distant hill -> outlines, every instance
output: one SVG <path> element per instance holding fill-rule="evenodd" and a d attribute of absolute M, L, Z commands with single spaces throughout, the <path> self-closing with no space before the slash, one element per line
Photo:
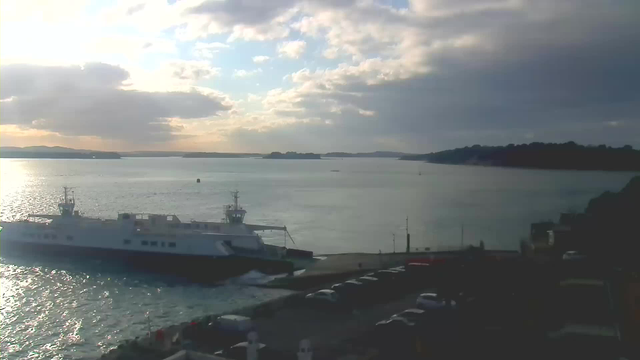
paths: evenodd
<path fill-rule="evenodd" d="M 24 148 L 16 147 L 0 147 L 0 158 L 31 158 L 54 159 L 120 159 L 121 157 L 117 152 L 103 152 L 87 150 L 83 150 L 61 147 L 33 146 Z"/>
<path fill-rule="evenodd" d="M 122 157 L 182 157 L 187 153 L 184 151 L 133 151 L 131 152 L 120 152 Z"/>
<path fill-rule="evenodd" d="M 619 148 L 608 147 L 604 145 L 594 146 L 584 146 L 571 142 L 561 144 L 535 142 L 530 144 L 499 146 L 483 146 L 477 145 L 421 155 L 410 155 L 401 157 L 400 160 L 414 160 L 442 164 L 457 164 L 514 167 L 546 169 L 591 170 L 624 171 L 640 171 L 640 151 L 634 149 L 629 145 Z"/>
<path fill-rule="evenodd" d="M 337 152 L 329 152 L 322 156 L 327 157 L 342 157 L 340 158 L 349 157 L 354 157 L 377 158 L 399 158 L 410 154 L 400 152 L 382 151 L 376 151 L 374 152 L 369 152 L 363 153 L 361 152 L 357 153 Z"/>
<path fill-rule="evenodd" d="M 76 149 L 64 147 L 56 146 L 51 147 L 47 146 L 30 146 L 26 147 L 0 147 L 0 151 L 8 151 L 37 152 L 62 153 L 83 153 L 96 152 L 92 150 L 80 149 Z"/>
<path fill-rule="evenodd" d="M 194 152 L 192 153 L 188 153 L 184 154 L 183 158 L 242 158 L 256 156 L 262 156 L 261 154 L 245 153 L 229 153 L 207 152 Z"/>
<path fill-rule="evenodd" d="M 285 153 L 277 152 L 272 152 L 272 153 L 263 157 L 265 159 L 321 159 L 321 155 L 312 153 L 305 153 L 289 152 Z"/>

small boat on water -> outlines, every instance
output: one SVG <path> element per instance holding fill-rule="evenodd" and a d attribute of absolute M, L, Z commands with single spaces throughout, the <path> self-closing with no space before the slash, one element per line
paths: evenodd
<path fill-rule="evenodd" d="M 119 213 L 117 219 L 104 219 L 84 217 L 75 208 L 75 199 L 65 186 L 63 199 L 58 205 L 60 215 L 31 214 L 24 220 L 9 222 L 0 222 L 2 255 L 14 253 L 91 257 L 120 261 L 134 267 L 192 278 L 198 281 L 211 282 L 257 270 L 266 274 L 290 273 L 300 268 L 299 264 L 313 260 L 313 252 L 286 248 L 286 239 L 291 237 L 285 226 L 256 225 L 243 223 L 247 211 L 238 204 L 238 191 L 232 192 L 234 203 L 223 207 L 224 217 L 223 222 L 197 221 L 183 222 L 175 215 L 140 213 Z M 265 244 L 256 231 L 276 230 L 284 232 L 285 247 Z"/>

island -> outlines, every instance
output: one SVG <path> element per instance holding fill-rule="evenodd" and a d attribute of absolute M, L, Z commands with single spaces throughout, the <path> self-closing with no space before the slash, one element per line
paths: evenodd
<path fill-rule="evenodd" d="M 122 157 L 182 157 L 187 153 L 183 151 L 131 151 L 129 152 L 120 152 Z"/>
<path fill-rule="evenodd" d="M 183 154 L 183 158 L 239 158 L 246 157 L 248 156 L 243 154 L 229 153 L 207 152 L 194 152 L 190 153 Z"/>
<path fill-rule="evenodd" d="M 18 147 L 0 147 L 0 158 L 17 158 L 40 159 L 121 159 L 120 154 L 115 152 L 106 152 L 86 150 L 82 150 L 60 147 L 32 146 L 34 147 L 26 147 L 22 148 Z"/>
<path fill-rule="evenodd" d="M 561 143 L 547 143 L 536 142 L 528 144 L 499 146 L 483 146 L 479 145 L 419 155 L 409 155 L 401 157 L 400 160 L 424 161 L 439 164 L 455 164 L 493 166 L 545 169 L 587 170 L 620 171 L 640 171 L 640 150 L 635 150 L 629 145 L 618 148 L 603 145 L 595 146 L 591 145 L 587 146 L 579 145 L 574 142 Z"/>
<path fill-rule="evenodd" d="M 360 152 L 359 153 L 337 152 L 330 152 L 325 154 L 324 157 L 336 157 L 345 158 L 349 157 L 364 158 L 401 158 L 399 157 L 410 155 L 410 154 L 400 152 L 384 151 L 375 151 L 373 152 L 368 152 L 364 153 Z"/>
<path fill-rule="evenodd" d="M 267 155 L 262 158 L 267 159 L 321 159 L 321 155 L 312 153 L 306 153 L 288 152 L 284 153 L 278 152 L 271 152 L 273 153 Z"/>

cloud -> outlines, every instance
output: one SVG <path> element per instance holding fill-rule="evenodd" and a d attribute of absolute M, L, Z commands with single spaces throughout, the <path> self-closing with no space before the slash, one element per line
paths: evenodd
<path fill-rule="evenodd" d="M 135 5 L 128 8 L 126 12 L 126 14 L 130 16 L 131 15 L 135 14 L 137 12 L 141 11 L 145 8 L 146 4 L 145 3 L 141 3 L 136 5 Z"/>
<path fill-rule="evenodd" d="M 233 75 L 235 77 L 242 77 L 240 78 L 250 77 L 262 72 L 262 69 L 260 68 L 257 69 L 249 71 L 245 70 L 234 70 Z"/>
<path fill-rule="evenodd" d="M 26 130 L 31 129 L 44 130 L 66 136 L 93 136 L 105 139 L 121 140 L 133 143 L 146 143 L 168 141 L 179 136 L 181 128 L 173 119 L 194 119 L 217 116 L 231 108 L 222 97 L 194 90 L 187 92 L 149 92 L 123 89 L 122 85 L 129 77 L 128 72 L 120 67 L 99 63 L 90 63 L 83 66 L 54 66 L 14 65 L 2 66 L 0 73 L 1 100 L 6 100 L 0 109 L 3 125 L 15 125 Z M 211 76 L 200 68 L 187 66 L 179 67 L 178 76 L 197 78 Z"/>
<path fill-rule="evenodd" d="M 232 31 L 228 41 L 239 39 L 254 41 L 261 41 L 284 38 L 289 35 L 290 30 L 287 23 L 297 12 L 295 6 L 296 2 L 289 0 L 277 0 L 266 2 L 256 0 L 238 1 L 227 1 L 211 0 L 189 7 L 185 10 L 186 18 L 197 19 L 197 21 L 186 21 L 182 32 L 185 37 L 190 38 L 204 37 L 211 34 Z"/>
<path fill-rule="evenodd" d="M 119 3 L 93 25 L 92 18 L 79 20 L 77 7 L 68 10 L 73 16 L 54 6 L 46 6 L 41 23 L 28 16 L 30 7 L 22 6 L 2 11 L 3 65 L 25 59 L 70 64 L 95 59 L 124 64 L 129 72 L 110 66 L 91 72 L 98 85 L 87 76 L 72 86 L 93 91 L 152 93 L 177 91 L 191 95 L 194 86 L 232 68 L 217 69 L 209 64 L 217 51 L 225 51 L 225 56 L 247 56 L 228 46 L 233 41 L 272 41 L 258 46 L 263 50 L 274 46 L 280 57 L 294 59 L 278 64 L 289 70 L 284 88 L 261 93 L 262 98 L 239 94 L 253 102 L 243 114 L 223 93 L 198 91 L 193 95 L 216 99 L 227 111 L 224 130 L 215 134 L 220 137 L 235 135 L 252 141 L 262 135 L 266 144 L 282 141 L 287 135 L 301 140 L 302 147 L 322 146 L 322 138 L 345 142 L 358 151 L 367 151 L 377 144 L 403 144 L 405 151 L 429 151 L 477 143 L 496 144 L 528 141 L 531 134 L 539 141 L 569 141 L 640 145 L 640 67 L 638 21 L 635 1 L 527 0 L 411 0 L 407 2 L 318 0 L 230 1 L 183 0 L 174 2 L 145 0 Z M 74 67 L 41 67 L 30 71 L 41 71 L 44 81 L 37 82 L 40 88 L 64 93 L 57 84 L 78 75 Z M 178 134 L 202 129 L 194 124 L 221 122 L 182 121 L 161 115 L 156 123 L 175 127 L 163 134 Z M 6 96 L 4 80 L 2 112 L 30 101 L 31 94 Z M 227 39 L 227 43 L 199 41 L 186 51 L 181 41 L 208 38 Z M 17 95 L 28 83 L 15 82 L 8 88 Z M 32 119 L 27 126 L 41 128 L 51 120 Z M 256 64 L 265 64 L 272 59 L 261 54 L 251 59 Z M 236 70 L 233 75 L 247 78 L 258 70 Z M 175 60 L 187 52 L 203 62 Z M 97 32 L 105 24 L 117 26 L 112 34 Z M 131 29 L 136 36 L 120 36 L 122 28 Z M 44 101 L 44 93 L 38 92 L 35 97 Z"/>
<path fill-rule="evenodd" d="M 203 59 L 212 59 L 216 53 L 218 53 L 222 49 L 227 49 L 231 47 L 227 44 L 218 42 L 206 43 L 200 42 L 196 42 L 193 48 L 193 54 L 196 58 Z"/>
<path fill-rule="evenodd" d="M 193 14 L 206 15 L 218 21 L 227 25 L 245 24 L 250 25 L 257 25 L 266 23 L 279 17 L 293 6 L 296 1 L 286 0 L 276 0 L 265 2 L 256 0 L 238 1 L 230 1 L 208 0 L 190 9 L 189 12 Z"/>
<path fill-rule="evenodd" d="M 186 80 L 193 82 L 200 80 L 208 79 L 220 73 L 218 68 L 212 68 L 207 62 L 201 61 L 173 61 L 168 64 L 173 69 L 172 76 L 175 78 L 182 80 Z"/>
<path fill-rule="evenodd" d="M 640 108 L 640 70 L 634 65 L 640 61 L 640 49 L 632 44 L 640 41 L 634 16 L 628 12 L 633 2 L 624 2 L 614 6 L 603 3 L 564 2 L 560 8 L 547 1 L 527 2 L 499 1 L 484 2 L 430 2 L 429 6 L 412 11 L 401 11 L 369 3 L 361 3 L 345 11 L 337 7 L 303 18 L 293 25 L 303 33 L 328 41 L 330 57 L 345 55 L 353 59 L 330 69 L 303 69 L 288 76 L 295 85 L 292 89 L 269 92 L 263 101 L 264 106 L 276 114 L 301 120 L 324 121 L 352 136 L 367 134 L 371 137 L 385 136 L 402 139 L 409 151 L 427 151 L 479 143 L 491 144 L 528 141 L 525 134 L 535 134 L 539 141 L 593 141 L 607 129 L 607 141 L 614 144 L 638 143 L 640 136 L 618 130 L 607 120 L 623 118 L 637 125 L 640 121 L 636 115 Z"/>
<path fill-rule="evenodd" d="M 252 59 L 253 62 L 257 64 L 261 64 L 266 62 L 271 58 L 268 56 L 254 56 Z"/>
<path fill-rule="evenodd" d="M 295 59 L 299 58 L 304 52 L 306 48 L 306 42 L 302 40 L 298 40 L 294 41 L 289 41 L 278 44 L 278 53 L 282 56 L 290 58 Z"/>

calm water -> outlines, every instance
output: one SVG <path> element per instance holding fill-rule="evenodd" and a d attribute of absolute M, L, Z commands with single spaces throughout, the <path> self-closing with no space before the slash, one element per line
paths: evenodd
<path fill-rule="evenodd" d="M 356 251 L 393 251 L 392 234 L 397 234 L 397 249 L 404 248 L 405 217 L 409 217 L 412 247 L 433 248 L 483 241 L 488 248 L 516 249 L 520 238 L 527 236 L 529 224 L 534 221 L 557 218 L 559 212 L 583 209 L 590 198 L 607 190 L 618 191 L 635 174 L 629 173 L 547 171 L 439 165 L 383 159 L 306 160 L 216 159 L 140 158 L 116 160 L 0 160 L 1 218 L 7 220 L 22 218 L 29 213 L 55 213 L 62 185 L 74 186 L 78 208 L 85 216 L 114 217 L 118 211 L 172 213 L 183 219 L 215 220 L 222 218 L 222 206 L 230 201 L 229 190 L 238 189 L 250 223 L 287 225 L 298 247 L 321 253 Z M 238 286 L 203 287 L 145 274 L 131 274 L 102 263 L 2 258 L 0 334 L 2 358 L 93 358 L 112 347 L 120 340 L 145 334 L 147 312 L 154 326 L 183 322 L 199 315 L 217 312 L 279 296 L 287 292 Z M 278 244 L 284 242 L 279 233 L 265 233 L 265 241 Z"/>

